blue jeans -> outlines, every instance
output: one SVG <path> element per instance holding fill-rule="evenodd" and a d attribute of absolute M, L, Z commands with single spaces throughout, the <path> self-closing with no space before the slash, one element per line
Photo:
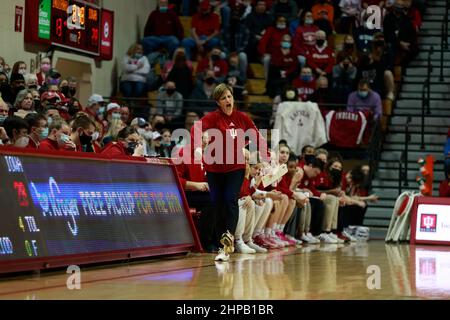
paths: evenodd
<path fill-rule="evenodd" d="M 196 48 L 196 43 L 194 39 L 192 38 L 186 38 L 182 40 L 182 45 L 185 49 L 186 55 L 187 60 L 191 60 L 192 49 Z M 213 38 L 204 44 L 205 49 L 211 49 L 214 47 L 220 46 L 220 39 L 216 38 Z M 208 36 L 200 36 L 199 39 L 201 40 L 205 40 Z"/>
<path fill-rule="evenodd" d="M 121 81 L 120 84 L 120 89 L 124 96 L 125 97 L 136 98 L 141 97 L 146 89 L 146 84 L 145 82 L 133 81 Z"/>
<path fill-rule="evenodd" d="M 161 48 L 166 48 L 169 52 L 169 56 L 172 56 L 173 53 L 180 43 L 177 37 L 173 36 L 149 36 L 144 38 L 143 37 L 142 43 L 144 50 L 144 54 L 147 55 L 150 53 L 155 51 Z"/>

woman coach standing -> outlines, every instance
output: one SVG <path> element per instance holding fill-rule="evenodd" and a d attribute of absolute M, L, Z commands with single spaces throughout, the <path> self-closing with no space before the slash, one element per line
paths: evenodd
<path fill-rule="evenodd" d="M 256 144 L 264 160 L 268 160 L 268 153 L 266 141 L 261 135 L 252 120 L 244 113 L 236 110 L 234 104 L 233 89 L 225 84 L 220 84 L 214 89 L 213 97 L 218 106 L 217 110 L 209 113 L 195 123 L 191 131 L 194 149 L 198 152 L 196 146 L 201 146 L 201 139 L 203 132 L 208 131 L 209 137 L 213 139 L 203 154 L 203 160 L 207 174 L 207 179 L 210 190 L 211 200 L 215 209 L 212 213 L 216 216 L 211 219 L 218 229 L 224 232 L 219 242 L 225 247 L 219 250 L 219 254 L 215 257 L 215 261 L 228 261 L 230 253 L 234 251 L 234 234 L 238 220 L 239 213 L 238 200 L 239 192 L 244 178 L 245 168 L 245 161 L 243 152 L 244 140 L 243 133 L 250 134 L 250 142 Z M 221 210 L 224 210 L 226 230 L 221 224 Z M 220 132 L 223 143 L 216 141 L 218 132 Z"/>

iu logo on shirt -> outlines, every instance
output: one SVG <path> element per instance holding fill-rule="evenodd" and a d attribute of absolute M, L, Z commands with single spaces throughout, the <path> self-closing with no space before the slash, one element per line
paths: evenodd
<path fill-rule="evenodd" d="M 421 218 L 420 229 L 421 232 L 436 232 L 437 220 L 437 215 L 435 214 L 421 214 Z"/>
<path fill-rule="evenodd" d="M 237 132 L 235 128 L 235 126 L 233 122 L 232 121 L 229 125 L 230 129 L 229 130 L 231 136 L 234 140 L 237 136 Z"/>

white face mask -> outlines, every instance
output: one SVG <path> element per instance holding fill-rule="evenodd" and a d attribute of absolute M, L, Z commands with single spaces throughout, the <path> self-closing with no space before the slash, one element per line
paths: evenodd
<path fill-rule="evenodd" d="M 29 143 L 29 137 L 25 136 L 21 136 L 23 137 L 18 138 L 14 144 L 14 146 L 21 148 L 25 148 Z"/>
<path fill-rule="evenodd" d="M 99 131 L 98 133 L 97 131 L 93 133 L 92 136 L 92 141 L 96 141 L 99 137 Z"/>

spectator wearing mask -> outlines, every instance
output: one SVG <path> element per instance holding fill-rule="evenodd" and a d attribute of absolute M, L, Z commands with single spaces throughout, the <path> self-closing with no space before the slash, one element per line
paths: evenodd
<path fill-rule="evenodd" d="M 166 128 L 162 130 L 161 135 L 162 136 L 159 153 L 161 157 L 165 157 L 168 158 L 172 157 L 172 151 L 175 146 L 175 142 L 171 140 L 171 131 Z"/>
<path fill-rule="evenodd" d="M 299 65 L 296 54 L 292 48 L 291 36 L 288 34 L 282 35 L 282 39 L 278 46 L 279 50 L 274 51 L 269 68 L 269 75 L 266 84 L 266 93 L 272 98 L 280 94 L 284 86 L 292 81 L 297 76 Z"/>
<path fill-rule="evenodd" d="M 87 104 L 82 113 L 86 114 L 89 118 L 94 124 L 96 128 L 95 129 L 96 134 L 93 135 L 93 141 L 96 141 L 98 138 L 103 137 L 104 131 L 105 133 L 105 128 L 103 123 L 105 110 L 104 101 L 102 96 L 98 94 L 93 94 L 88 100 Z"/>
<path fill-rule="evenodd" d="M 196 86 L 192 92 L 189 98 L 191 100 L 188 104 L 188 110 L 197 112 L 202 113 L 210 112 L 216 108 L 216 104 L 211 100 L 214 89 L 217 84 L 214 71 L 212 70 L 207 70 L 202 80 L 203 81 L 198 81 Z"/>
<path fill-rule="evenodd" d="M 167 49 L 170 56 L 171 56 L 180 43 L 184 35 L 184 30 L 179 18 L 175 11 L 169 8 L 168 0 L 159 0 L 157 8 L 151 12 L 147 20 L 144 30 L 144 36 L 142 43 L 145 55 L 147 55 L 162 48 Z"/>
<path fill-rule="evenodd" d="M 383 29 L 386 42 L 393 48 L 393 52 L 396 60 L 394 65 L 407 65 L 418 53 L 417 35 L 416 30 L 410 18 L 407 14 L 408 9 L 405 5 L 405 0 L 395 0 L 393 11 L 387 14 L 383 22 Z"/>
<path fill-rule="evenodd" d="M 316 85 L 316 89 L 314 93 L 311 97 L 311 101 L 318 103 L 319 107 L 321 110 L 328 109 L 332 109 L 335 108 L 329 104 L 336 103 L 336 100 L 331 93 L 331 91 L 329 87 L 329 83 L 328 78 L 324 76 L 321 76 L 317 78 Z"/>
<path fill-rule="evenodd" d="M 6 104 L 0 96 L 0 145 L 6 144 L 8 142 L 9 138 L 3 126 L 4 121 L 5 121 L 8 116 L 9 111 L 9 107 L 7 103 Z"/>
<path fill-rule="evenodd" d="M 0 72 L 0 97 L 6 102 L 13 103 L 13 93 L 9 84 L 9 82 L 8 75 L 4 72 Z"/>
<path fill-rule="evenodd" d="M 345 34 L 349 33 L 354 30 L 358 16 L 361 11 L 361 0 L 340 0 L 339 4 L 342 14 L 340 20 L 340 32 Z"/>
<path fill-rule="evenodd" d="M 93 121 L 87 116 L 83 114 L 78 114 L 74 120 L 71 125 L 72 132 L 70 137 L 72 142 L 74 142 L 76 146 L 76 151 L 83 152 L 91 152 L 100 153 L 101 150 L 98 144 L 94 143 L 96 139 L 93 139 L 93 136 L 96 131 L 95 121 Z"/>
<path fill-rule="evenodd" d="M 293 42 L 296 50 L 299 57 L 299 61 L 303 67 L 306 63 L 306 59 L 312 49 L 316 43 L 316 34 L 319 29 L 314 23 L 313 14 L 309 11 L 304 11 L 301 16 L 302 23 L 299 25 L 295 31 Z"/>
<path fill-rule="evenodd" d="M 311 68 L 307 67 L 303 67 L 305 68 L 302 68 L 300 73 L 300 77 L 294 79 L 292 83 L 295 88 L 296 86 L 299 100 L 304 101 L 311 101 L 311 98 L 315 91 L 316 85 L 314 77 Z"/>
<path fill-rule="evenodd" d="M 332 69 L 335 63 L 335 57 L 333 49 L 328 46 L 325 31 L 319 30 L 316 34 L 316 44 L 311 50 L 309 55 L 307 59 L 308 66 L 311 67 L 314 72 L 317 76 L 324 76 L 329 77 L 332 73 Z"/>
<path fill-rule="evenodd" d="M 23 89 L 25 90 L 22 90 L 18 93 L 14 104 L 14 107 L 17 111 L 13 114 L 15 115 L 24 118 L 29 114 L 31 113 L 35 113 L 34 109 L 34 105 L 33 98 L 31 91 L 27 89 Z"/>
<path fill-rule="evenodd" d="M 191 95 L 193 87 L 192 65 L 190 61 L 186 59 L 185 50 L 182 48 L 180 48 L 175 51 L 173 61 L 169 61 L 170 65 L 165 65 L 165 69 L 167 73 L 167 76 L 164 80 L 164 75 L 163 77 L 164 81 L 170 81 L 174 82 L 178 92 L 182 95 L 185 99 Z"/>
<path fill-rule="evenodd" d="M 334 7 L 330 4 L 328 0 L 317 0 L 315 4 L 312 6 L 311 10 L 315 23 L 319 28 L 321 30 L 325 31 L 326 35 L 330 35 L 334 29 Z"/>
<path fill-rule="evenodd" d="M 349 34 L 348 34 L 346 35 L 345 35 L 343 44 L 342 49 L 338 51 L 337 56 L 337 60 L 340 61 L 347 57 L 351 57 L 353 65 L 357 65 L 358 61 L 359 54 L 355 46 L 355 42 L 353 36 Z"/>
<path fill-rule="evenodd" d="M 161 71 L 161 77 L 163 81 L 167 81 L 169 74 L 175 65 L 178 57 L 178 60 L 184 59 L 183 63 L 184 62 L 190 70 L 191 74 L 192 74 L 193 69 L 192 62 L 188 60 L 186 60 L 185 49 L 182 47 L 178 47 L 174 52 L 171 60 L 166 61 Z"/>
<path fill-rule="evenodd" d="M 76 149 L 76 145 L 71 141 L 70 136 L 70 127 L 63 119 L 59 118 L 51 121 L 48 125 L 49 132 L 48 137 L 40 142 L 38 149 L 46 151 L 56 151 L 58 150 L 73 151 Z"/>
<path fill-rule="evenodd" d="M 27 71 L 27 64 L 23 61 L 18 61 L 14 63 L 11 74 L 20 74 L 25 77 L 25 76 L 28 72 Z"/>
<path fill-rule="evenodd" d="M 214 71 L 217 82 L 223 82 L 227 76 L 228 70 L 228 65 L 226 60 L 221 57 L 222 53 L 219 47 L 215 47 L 198 63 L 196 71 L 196 75 L 200 80 L 202 78 L 203 74 L 206 70 L 212 70 Z"/>
<path fill-rule="evenodd" d="M 166 129 L 166 121 L 165 117 L 161 114 L 156 114 L 152 117 L 151 122 L 151 126 L 153 129 L 154 130 L 160 132 L 158 133 L 162 133 L 162 131 L 165 127 Z"/>
<path fill-rule="evenodd" d="M 44 57 L 41 61 L 38 73 L 36 73 L 36 76 L 38 80 L 38 84 L 39 86 L 43 86 L 48 73 L 51 68 L 51 62 L 50 58 L 46 57 Z"/>
<path fill-rule="evenodd" d="M 27 89 L 33 90 L 37 90 L 39 86 L 38 87 L 38 82 L 37 78 L 35 74 L 27 73 L 24 77 L 25 81 L 25 85 Z"/>
<path fill-rule="evenodd" d="M 28 146 L 30 137 L 29 139 L 28 135 L 29 131 L 29 126 L 27 121 L 20 117 L 12 116 L 5 119 L 3 123 L 3 128 L 5 129 L 6 133 L 9 138 L 9 145 L 21 148 L 25 148 Z"/>
<path fill-rule="evenodd" d="M 209 0 L 202 0 L 199 6 L 199 12 L 192 17 L 192 25 L 191 23 L 192 38 L 186 38 L 182 40 L 182 45 L 185 49 L 187 59 L 192 61 L 192 50 L 197 49 L 197 53 L 202 53 L 208 49 L 219 46 L 220 42 L 218 36 L 221 28 L 220 21 L 220 17 L 216 13 L 212 12 Z"/>
<path fill-rule="evenodd" d="M 101 152 L 102 155 L 105 155 L 111 158 L 119 158 L 125 156 L 143 157 L 144 148 L 142 143 L 142 139 L 133 127 L 124 127 L 119 133 L 117 137 L 118 141 L 117 142 L 113 141 L 106 145 Z"/>
<path fill-rule="evenodd" d="M 289 35 L 289 30 L 287 27 L 287 21 L 285 17 L 281 16 L 277 16 L 274 26 L 269 27 L 264 34 L 258 45 L 258 52 L 262 58 L 262 62 L 264 66 L 265 74 L 265 78 L 267 81 L 269 72 L 269 67 L 271 63 L 271 58 L 273 54 L 279 50 L 281 41 L 284 35 Z"/>
<path fill-rule="evenodd" d="M 22 74 L 21 74 L 16 73 L 11 75 L 10 80 L 10 85 L 11 93 L 10 98 L 9 96 L 10 101 L 6 100 L 7 96 L 4 97 L 4 100 L 10 103 L 14 103 L 15 105 L 16 98 L 19 92 L 25 89 L 25 82 L 24 78 Z"/>
<path fill-rule="evenodd" d="M 49 129 L 47 119 L 44 115 L 40 114 L 29 114 L 24 118 L 28 122 L 29 128 L 29 143 L 26 148 L 34 149 L 38 149 L 41 141 L 46 140 L 49 134 Z"/>
<path fill-rule="evenodd" d="M 60 97 L 61 101 L 65 98 L 64 95 L 59 92 L 59 86 L 61 82 L 61 74 L 56 69 L 52 68 L 53 69 L 50 69 L 46 75 L 45 81 L 43 85 L 38 89 L 41 94 L 47 91 L 50 91 L 57 92 Z"/>
<path fill-rule="evenodd" d="M 60 91 L 66 98 L 70 99 L 74 97 L 75 97 L 77 90 L 78 82 L 76 78 L 74 77 L 68 77 L 68 78 L 62 81 L 61 82 L 60 87 Z"/>
<path fill-rule="evenodd" d="M 333 67 L 333 91 L 336 98 L 336 102 L 342 104 L 346 103 L 349 95 L 352 91 L 353 86 L 355 78 L 356 78 L 357 70 L 353 63 L 351 56 L 348 56 L 341 59 L 343 60 L 338 60 L 338 64 Z"/>
<path fill-rule="evenodd" d="M 237 45 L 238 51 L 245 51 L 250 61 L 255 62 L 259 62 L 257 49 L 260 41 L 268 28 L 274 23 L 272 15 L 267 12 L 267 1 L 263 0 L 257 0 L 254 9 L 243 21 L 240 30 L 237 35 Z"/>
<path fill-rule="evenodd" d="M 123 71 L 120 83 L 120 89 L 125 97 L 137 98 L 143 95 L 147 88 L 147 76 L 150 72 L 150 65 L 147 57 L 143 55 L 143 49 L 142 45 L 136 43 L 131 45 L 127 52 L 126 56 L 122 59 Z"/>
<path fill-rule="evenodd" d="M 175 82 L 171 81 L 167 81 L 164 85 L 159 91 L 157 98 L 156 105 L 156 113 L 165 115 L 167 121 L 171 122 L 182 115 L 183 105 L 183 96 L 177 91 L 176 87 Z"/>
<path fill-rule="evenodd" d="M 382 114 L 382 104 L 381 99 L 379 94 L 374 91 L 370 89 L 370 84 L 366 79 L 362 79 L 358 84 L 358 90 L 351 93 L 348 98 L 347 105 L 347 111 L 353 112 L 358 111 L 370 111 L 375 121 L 379 120 Z"/>
<path fill-rule="evenodd" d="M 131 122 L 130 126 L 135 129 L 137 133 L 141 136 L 143 140 L 144 150 L 144 154 L 146 155 L 150 155 L 149 152 L 150 151 L 153 143 L 153 138 L 155 133 L 158 133 L 152 131 L 152 126 L 143 118 L 134 118 Z"/>

